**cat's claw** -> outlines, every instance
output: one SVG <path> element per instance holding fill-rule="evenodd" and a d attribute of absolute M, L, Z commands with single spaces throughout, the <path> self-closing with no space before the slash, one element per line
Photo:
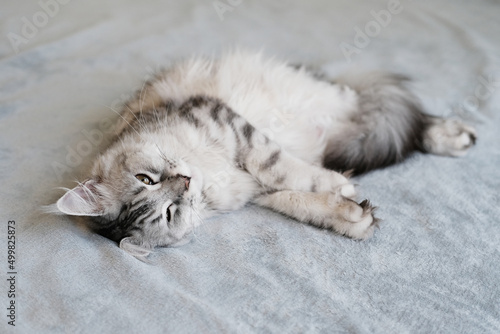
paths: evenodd
<path fill-rule="evenodd" d="M 336 197 L 335 203 L 330 204 L 334 211 L 336 217 L 332 227 L 338 232 L 353 239 L 360 240 L 365 240 L 371 238 L 375 229 L 378 225 L 379 219 L 374 216 L 375 207 L 367 200 L 365 200 L 358 204 L 357 202 L 345 197 L 340 198 Z"/>

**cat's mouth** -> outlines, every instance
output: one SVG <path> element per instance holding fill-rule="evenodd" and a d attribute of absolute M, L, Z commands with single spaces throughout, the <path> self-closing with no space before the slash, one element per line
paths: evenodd
<path fill-rule="evenodd" d="M 173 203 L 169 205 L 164 213 L 164 219 L 166 219 L 167 223 L 167 224 L 171 222 L 172 218 L 176 211 L 177 207 L 177 205 Z"/>

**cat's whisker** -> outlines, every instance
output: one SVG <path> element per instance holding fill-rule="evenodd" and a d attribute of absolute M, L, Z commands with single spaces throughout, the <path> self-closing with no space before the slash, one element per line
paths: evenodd
<path fill-rule="evenodd" d="M 168 158 L 165 153 L 161 150 L 160 146 L 156 143 L 155 144 L 155 145 L 157 148 L 161 158 L 166 162 L 168 162 Z"/>
<path fill-rule="evenodd" d="M 136 113 L 132 113 L 137 122 L 136 122 L 139 126 L 143 132 L 145 132 L 147 134 L 149 132 L 146 126 L 146 122 L 145 121 L 142 113 L 141 112 L 139 119 L 136 115 Z"/>
<path fill-rule="evenodd" d="M 133 128 L 130 123 L 126 120 L 120 112 L 110 106 L 104 105 L 100 105 L 109 109 L 120 116 L 127 124 Z M 126 106 L 130 111 L 135 118 L 135 112 L 134 114 L 128 105 L 129 104 L 125 104 L 125 108 Z"/>
<path fill-rule="evenodd" d="M 71 190 L 70 188 L 62 187 L 54 187 L 53 190 L 62 190 L 66 192 L 70 191 Z"/>
<path fill-rule="evenodd" d="M 125 119 L 121 113 L 110 106 L 103 105 L 117 114 L 130 126 L 138 133 L 136 129 Z M 140 121 L 127 103 L 124 106 L 127 108 L 137 121 L 139 126 L 143 129 L 141 130 L 146 130 L 146 129 Z"/>
<path fill-rule="evenodd" d="M 106 186 L 116 191 L 116 192 L 120 192 L 120 189 L 117 189 L 119 188 L 110 184 L 107 184 Z"/>
<path fill-rule="evenodd" d="M 96 195 L 91 191 L 88 188 L 85 184 L 79 182 L 79 186 L 85 193 L 88 197 L 92 198 L 93 201 L 96 202 L 98 201 L 98 199 Z"/>
<path fill-rule="evenodd" d="M 193 231 L 193 238 L 198 242 L 205 244 L 205 243 L 201 238 L 200 240 L 196 232 L 198 229 L 205 226 L 205 222 L 201 217 L 197 211 L 196 209 L 192 208 L 192 213 L 195 215 L 199 222 L 199 224 L 194 224 L 191 219 L 192 226 L 194 226 Z"/>
<path fill-rule="evenodd" d="M 113 109 L 110 109 L 122 118 L 136 133 L 142 138 L 142 135 L 127 121 L 120 113 Z"/>
<path fill-rule="evenodd" d="M 142 115 L 143 105 L 144 100 L 143 98 L 143 94 L 142 96 L 145 87 L 147 83 L 147 80 L 144 80 L 143 84 L 139 93 L 139 110 Z"/>

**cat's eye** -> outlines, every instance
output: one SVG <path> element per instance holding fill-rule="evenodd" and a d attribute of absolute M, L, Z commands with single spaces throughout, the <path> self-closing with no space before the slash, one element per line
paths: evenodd
<path fill-rule="evenodd" d="M 144 174 L 138 174 L 134 177 L 140 181 L 145 184 L 148 185 L 153 185 L 155 184 L 151 178 Z"/>

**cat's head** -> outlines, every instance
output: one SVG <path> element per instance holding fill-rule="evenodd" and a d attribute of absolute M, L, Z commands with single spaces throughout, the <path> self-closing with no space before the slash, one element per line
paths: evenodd
<path fill-rule="evenodd" d="M 202 176 L 198 169 L 189 166 L 179 157 L 173 156 L 172 152 L 162 152 L 157 144 L 140 139 L 127 142 L 118 142 L 113 145 L 103 154 L 98 157 L 88 179 L 66 193 L 56 204 L 59 211 L 69 215 L 90 217 L 94 229 L 99 233 L 119 243 L 121 248 L 139 258 L 147 256 L 155 246 L 174 246 L 185 241 L 199 221 L 196 208 L 200 201 L 202 185 Z"/>

